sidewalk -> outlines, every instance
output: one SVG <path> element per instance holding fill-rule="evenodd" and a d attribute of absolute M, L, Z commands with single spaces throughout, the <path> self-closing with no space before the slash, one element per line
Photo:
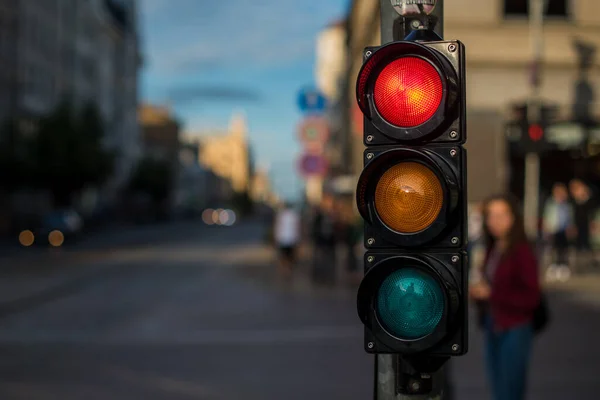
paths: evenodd
<path fill-rule="evenodd" d="M 595 307 L 600 309 L 600 273 L 596 272 L 594 273 L 590 272 L 583 274 L 578 274 L 573 276 L 566 282 L 555 282 L 544 284 L 547 290 L 563 294 L 572 301 L 582 304 Z"/>

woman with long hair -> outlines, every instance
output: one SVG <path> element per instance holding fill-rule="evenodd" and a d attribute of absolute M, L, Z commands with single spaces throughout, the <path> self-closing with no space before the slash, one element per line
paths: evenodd
<path fill-rule="evenodd" d="M 486 361 L 494 400 L 521 400 L 525 399 L 527 374 L 531 354 L 534 331 L 533 323 L 534 313 L 540 302 L 541 297 L 537 262 L 532 248 L 527 240 L 523 221 L 517 201 L 511 195 L 496 195 L 485 201 L 483 209 L 483 231 L 486 248 L 486 253 L 483 271 L 483 279 L 471 285 L 470 294 L 480 308 L 482 326 L 485 332 L 486 348 Z"/>

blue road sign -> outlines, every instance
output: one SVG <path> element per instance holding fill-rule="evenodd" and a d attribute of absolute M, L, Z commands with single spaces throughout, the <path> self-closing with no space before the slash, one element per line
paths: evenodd
<path fill-rule="evenodd" d="M 301 111 L 304 112 L 316 113 L 324 111 L 327 105 L 327 101 L 324 95 L 317 90 L 313 89 L 302 89 L 299 94 L 298 99 L 298 105 Z"/>
<path fill-rule="evenodd" d="M 301 175 L 305 177 L 312 176 L 324 176 L 326 173 L 328 168 L 328 164 L 326 159 L 320 155 L 316 154 L 305 153 L 301 157 L 298 164 L 298 168 Z"/>

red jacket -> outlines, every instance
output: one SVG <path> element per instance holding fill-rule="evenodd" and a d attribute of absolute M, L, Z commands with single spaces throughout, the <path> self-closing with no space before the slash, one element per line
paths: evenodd
<path fill-rule="evenodd" d="M 492 280 L 489 304 L 495 330 L 505 330 L 532 320 L 533 314 L 540 301 L 540 287 L 537 261 L 529 243 L 517 244 L 510 253 L 503 255 L 496 269 Z M 489 250 L 485 258 L 486 266 L 490 254 Z"/>

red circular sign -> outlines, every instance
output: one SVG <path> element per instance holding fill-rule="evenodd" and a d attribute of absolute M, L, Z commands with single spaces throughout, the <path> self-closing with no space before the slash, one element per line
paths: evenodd
<path fill-rule="evenodd" d="M 298 126 L 298 135 L 301 142 L 305 144 L 314 143 L 324 144 L 328 140 L 329 134 L 329 128 L 327 120 L 323 117 L 315 116 L 311 116 L 303 119 Z"/>

